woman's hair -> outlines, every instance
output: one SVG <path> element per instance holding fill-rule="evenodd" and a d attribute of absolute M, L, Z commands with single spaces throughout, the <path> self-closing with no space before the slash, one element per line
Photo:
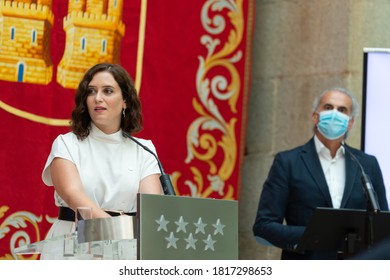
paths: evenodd
<path fill-rule="evenodd" d="M 88 87 L 95 74 L 102 72 L 106 72 L 111 73 L 115 80 L 118 84 L 122 92 L 123 99 L 125 100 L 127 107 L 125 110 L 125 115 L 121 120 L 120 128 L 125 132 L 132 134 L 136 133 L 142 130 L 143 120 L 142 121 L 141 103 L 134 85 L 133 81 L 127 71 L 121 66 L 117 64 L 101 63 L 94 66 L 87 71 L 79 84 L 75 97 L 75 106 L 72 112 L 72 118 L 70 123 L 71 129 L 79 139 L 83 140 L 88 136 L 91 128 L 91 118 L 89 114 L 86 102 L 88 95 Z"/>

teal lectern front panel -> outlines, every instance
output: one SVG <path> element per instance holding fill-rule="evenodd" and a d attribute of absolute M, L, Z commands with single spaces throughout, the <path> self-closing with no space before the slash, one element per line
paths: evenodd
<path fill-rule="evenodd" d="M 238 260 L 238 201 L 187 197 L 143 194 L 138 194 L 138 259 L 151 260 L 211 260 L 215 259 L 222 260 Z"/>

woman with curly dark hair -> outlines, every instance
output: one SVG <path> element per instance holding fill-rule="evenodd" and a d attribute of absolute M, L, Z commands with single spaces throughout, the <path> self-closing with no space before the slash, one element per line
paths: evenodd
<path fill-rule="evenodd" d="M 121 91 L 124 104 L 120 124 L 120 129 L 130 134 L 139 132 L 142 128 L 142 124 L 141 104 L 133 82 L 127 72 L 119 65 L 103 63 L 94 66 L 87 72 L 85 73 L 84 77 L 80 83 L 75 96 L 75 107 L 72 113 L 71 129 L 81 141 L 89 135 L 91 120 L 91 116 L 87 106 L 87 98 L 92 95 L 90 84 L 96 74 L 103 75 L 111 74 L 110 79 L 114 79 L 120 91 Z M 119 93 L 116 97 L 120 97 Z"/>
<path fill-rule="evenodd" d="M 132 213 L 136 211 L 136 198 L 138 192 L 156 194 L 162 194 L 161 184 L 159 179 L 160 171 L 156 160 L 153 155 L 125 136 L 123 133 L 133 134 L 139 132 L 142 128 L 141 104 L 132 80 L 124 68 L 116 64 L 101 63 L 94 66 L 86 72 L 78 87 L 75 98 L 75 106 L 72 113 L 71 126 L 71 132 L 58 136 L 53 143 L 51 152 L 48 158 L 42 174 L 43 181 L 46 185 L 55 187 L 55 203 L 59 208 L 59 214 L 58 221 L 54 222 L 47 239 L 74 231 L 74 211 L 78 207 L 88 207 L 92 209 L 92 218 L 104 218 L 119 212 Z M 150 140 L 135 138 L 154 152 L 155 148 Z"/>

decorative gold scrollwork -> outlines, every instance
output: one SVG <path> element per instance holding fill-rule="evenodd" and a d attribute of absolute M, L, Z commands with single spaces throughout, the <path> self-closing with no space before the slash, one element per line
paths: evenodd
<path fill-rule="evenodd" d="M 199 56 L 199 66 L 197 71 L 196 80 L 197 97 L 193 97 L 193 108 L 199 115 L 190 125 L 187 132 L 187 156 L 184 163 L 188 164 L 198 161 L 207 163 L 208 169 L 206 176 L 195 166 L 189 167 L 193 176 L 193 180 L 184 180 L 193 197 L 208 197 L 215 193 L 221 198 L 230 199 L 234 197 L 234 189 L 232 185 L 226 183 L 232 175 L 237 163 L 237 136 L 235 132 L 235 126 L 237 122 L 237 101 L 240 93 L 241 81 L 236 65 L 242 58 L 242 51 L 238 48 L 242 40 L 244 30 L 243 1 L 224 0 L 211 0 L 204 3 L 201 12 L 201 23 L 207 33 L 201 37 L 201 43 L 208 49 L 205 57 Z M 180 176 L 180 172 L 174 172 L 172 176 L 175 184 Z M 223 43 L 222 38 L 227 38 Z M 229 34 L 224 37 L 224 33 Z"/>
<path fill-rule="evenodd" d="M 35 232 L 36 240 L 32 242 L 41 241 L 41 235 L 40 231 L 39 224 L 42 220 L 42 216 L 37 216 L 27 211 L 20 211 L 10 214 L 7 218 L 6 213 L 10 208 L 7 206 L 0 206 L 0 221 L 5 217 L 4 221 L 0 225 L 0 240 L 5 238 L 7 235 L 11 235 L 9 239 L 10 244 L 11 254 L 5 254 L 4 256 L 0 256 L 0 260 L 3 259 L 37 259 L 39 255 L 29 255 L 27 257 L 20 255 L 16 256 L 13 252 L 15 248 L 31 243 L 31 232 L 29 235 L 27 228 L 33 227 L 32 231 Z"/>

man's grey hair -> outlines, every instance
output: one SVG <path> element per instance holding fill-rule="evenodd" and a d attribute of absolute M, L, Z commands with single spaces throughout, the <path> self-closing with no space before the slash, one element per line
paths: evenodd
<path fill-rule="evenodd" d="M 340 87 L 335 87 L 324 90 L 320 95 L 317 96 L 313 102 L 312 109 L 312 113 L 317 112 L 318 109 L 320 105 L 322 99 L 325 94 L 331 91 L 337 91 L 342 93 L 346 95 L 352 100 L 352 104 L 351 113 L 353 119 L 356 120 L 359 114 L 359 104 L 355 96 L 348 90 L 344 88 Z M 349 133 L 348 131 L 345 135 L 345 139 L 348 137 Z M 314 131 L 316 130 L 316 126 L 314 126 Z"/>

